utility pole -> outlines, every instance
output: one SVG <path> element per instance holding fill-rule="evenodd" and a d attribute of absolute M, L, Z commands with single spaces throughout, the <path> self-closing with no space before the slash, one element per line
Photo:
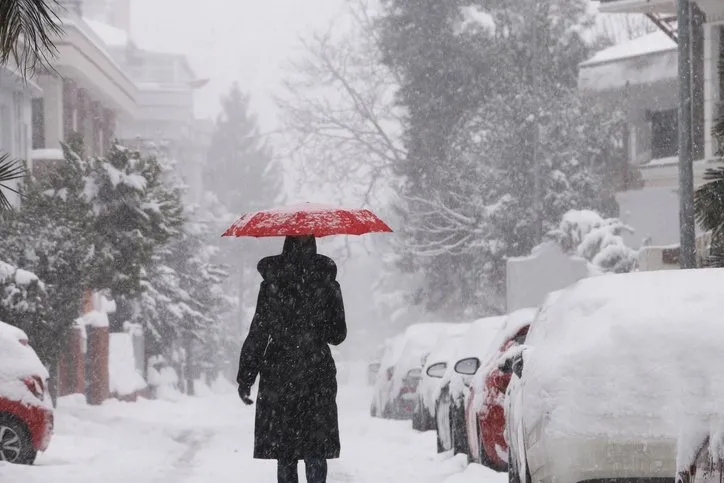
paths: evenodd
<path fill-rule="evenodd" d="M 532 7 L 532 17 L 533 21 L 532 28 L 532 90 L 535 101 L 536 109 L 532 126 L 532 139 L 533 149 L 532 158 L 533 166 L 534 188 L 533 198 L 535 217 L 535 230 L 536 244 L 542 242 L 543 229 L 541 163 L 539 154 L 540 120 L 541 113 L 540 100 L 540 93 L 538 87 L 539 78 L 538 39 L 538 28 L 537 24 L 538 16 L 538 1 L 536 0 L 531 3 Z"/>
<path fill-rule="evenodd" d="M 691 9 L 690 0 L 677 0 L 678 46 L 679 108 L 679 187 L 680 209 L 680 265 L 681 269 L 696 268 L 696 248 L 693 192 L 692 135 L 692 83 L 691 40 Z"/>

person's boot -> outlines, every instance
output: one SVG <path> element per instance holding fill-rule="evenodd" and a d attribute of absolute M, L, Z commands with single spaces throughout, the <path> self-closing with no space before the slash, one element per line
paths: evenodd
<path fill-rule="evenodd" d="M 316 459 L 306 459 L 305 462 L 306 475 L 307 483 L 326 483 L 327 479 L 327 474 L 328 468 L 326 459 Z"/>
<path fill-rule="evenodd" d="M 277 467 L 278 483 L 298 483 L 298 461 L 286 461 L 278 460 Z"/>

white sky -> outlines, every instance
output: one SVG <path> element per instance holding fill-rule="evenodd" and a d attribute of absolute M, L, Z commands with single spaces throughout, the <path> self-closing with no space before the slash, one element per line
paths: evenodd
<path fill-rule="evenodd" d="M 199 78 L 210 78 L 211 82 L 197 94 L 197 115 L 204 118 L 215 117 L 219 107 L 218 98 L 237 80 L 242 88 L 252 95 L 254 109 L 259 115 L 264 131 L 273 130 L 276 126 L 276 113 L 272 99 L 284 75 L 284 63 L 294 56 L 301 36 L 317 29 L 328 27 L 334 18 L 344 11 L 344 0 L 132 0 L 132 35 L 143 47 L 164 51 L 186 53 Z"/>

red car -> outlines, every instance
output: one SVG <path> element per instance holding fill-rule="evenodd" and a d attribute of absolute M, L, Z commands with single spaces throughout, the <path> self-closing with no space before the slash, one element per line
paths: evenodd
<path fill-rule="evenodd" d="M 493 343 L 495 348 L 489 360 L 484 363 L 474 376 L 467 395 L 465 421 L 467 432 L 470 460 L 484 465 L 497 471 L 507 471 L 507 454 L 508 448 L 505 439 L 505 426 L 506 422 L 504 408 L 505 395 L 511 376 L 502 372 L 498 366 L 499 357 L 512 346 L 523 344 L 531 323 L 536 313 L 536 309 L 524 309 L 512 313 L 508 316 L 498 337 Z"/>
<path fill-rule="evenodd" d="M 33 464 L 38 452 L 46 450 L 52 437 L 53 421 L 52 405 L 45 389 L 48 377 L 48 373 L 35 352 L 29 345 L 27 335 L 22 331 L 0 321 L 0 461 L 21 464 Z"/>

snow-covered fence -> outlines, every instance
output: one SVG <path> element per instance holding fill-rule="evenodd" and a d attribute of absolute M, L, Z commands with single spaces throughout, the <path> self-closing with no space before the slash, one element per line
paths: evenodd
<path fill-rule="evenodd" d="M 506 309 L 508 313 L 524 308 L 539 306 L 548 293 L 562 289 L 589 275 L 588 263 L 585 259 L 566 255 L 557 243 L 550 241 L 536 247 L 530 256 L 508 259 L 506 269 Z"/>

